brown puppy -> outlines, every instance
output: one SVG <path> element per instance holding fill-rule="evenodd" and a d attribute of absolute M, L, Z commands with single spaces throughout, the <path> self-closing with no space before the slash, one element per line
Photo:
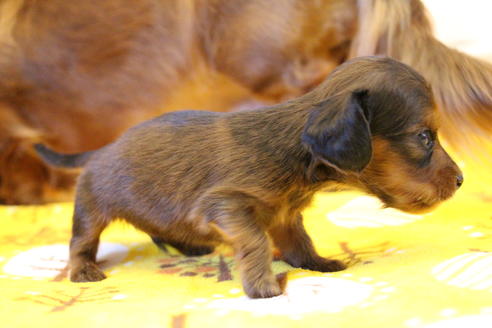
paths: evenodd
<path fill-rule="evenodd" d="M 336 271 L 345 268 L 341 262 L 324 258 L 317 254 L 303 227 L 301 212 L 308 205 L 316 192 L 329 186 L 344 185 L 356 188 L 377 196 L 387 205 L 407 211 L 427 210 L 451 196 L 463 182 L 461 172 L 438 142 L 435 107 L 430 89 L 422 77 L 406 65 L 387 58 L 361 57 L 343 65 L 333 72 L 326 81 L 307 95 L 277 106 L 255 110 L 224 114 L 195 111 L 186 111 L 167 114 L 131 128 L 115 142 L 97 151 L 73 155 L 60 155 L 38 145 L 37 150 L 51 165 L 76 167 L 87 163 L 78 183 L 70 251 L 71 281 L 99 281 L 106 277 L 96 266 L 95 257 L 101 232 L 113 219 L 122 218 L 149 234 L 156 243 L 169 243 L 186 254 L 196 255 L 211 252 L 217 243 L 229 242 L 235 250 L 245 290 L 250 297 L 272 297 L 280 294 L 281 290 L 270 268 L 272 257 L 271 242 L 280 249 L 284 259 L 292 266 L 321 271 Z"/>
<path fill-rule="evenodd" d="M 39 203 L 60 199 L 58 191 L 71 191 L 70 177 L 45 166 L 31 151 L 31 144 L 41 142 L 60 152 L 80 152 L 99 148 L 112 141 L 128 128 L 144 120 L 178 108 L 212 108 L 218 111 L 227 111 L 240 102 L 253 98 L 272 103 L 301 95 L 321 82 L 331 70 L 348 58 L 363 55 L 383 54 L 401 60 L 419 71 L 432 85 L 443 123 L 442 130 L 448 140 L 464 143 L 478 135 L 487 135 L 492 126 L 492 67 L 487 64 L 447 47 L 434 38 L 424 6 L 417 0 L 134 0 L 77 1 L 56 0 L 1 0 L 0 5 L 0 159 L 0 204 Z"/>

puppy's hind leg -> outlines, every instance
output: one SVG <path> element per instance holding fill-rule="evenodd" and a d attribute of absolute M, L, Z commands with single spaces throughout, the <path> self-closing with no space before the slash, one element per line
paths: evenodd
<path fill-rule="evenodd" d="M 89 211 L 81 204 L 76 202 L 73 220 L 72 237 L 70 244 L 70 259 L 69 263 L 70 271 L 70 279 L 74 282 L 89 282 L 102 280 L 106 278 L 105 274 L 99 269 L 96 263 L 96 255 L 99 243 L 100 234 L 110 221 L 104 218 L 101 214 L 95 211 Z"/>
<path fill-rule="evenodd" d="M 270 229 L 269 232 L 275 244 L 280 250 L 285 261 L 292 266 L 315 271 L 328 272 L 340 271 L 346 268 L 342 262 L 325 258 L 319 255 L 314 248 L 311 239 L 304 228 L 302 215 L 298 214 L 293 221 L 287 221 L 288 223 L 276 226 Z"/>
<path fill-rule="evenodd" d="M 214 251 L 214 247 L 210 246 L 202 245 L 204 246 L 190 244 L 190 243 L 174 241 L 170 239 L 159 237 L 151 237 L 153 242 L 161 249 L 167 252 L 166 244 L 167 244 L 175 248 L 185 256 L 200 256 L 209 254 Z"/>
<path fill-rule="evenodd" d="M 258 213 L 265 213 L 259 200 L 245 193 L 238 191 L 224 190 L 226 191 L 215 191 L 206 195 L 202 199 L 199 206 L 199 210 L 209 222 L 214 223 L 222 233 L 227 241 L 231 243 L 235 251 L 236 261 L 238 262 L 244 290 L 250 298 L 266 298 L 280 295 L 282 291 L 271 269 L 272 253 L 269 237 L 262 227 Z"/>

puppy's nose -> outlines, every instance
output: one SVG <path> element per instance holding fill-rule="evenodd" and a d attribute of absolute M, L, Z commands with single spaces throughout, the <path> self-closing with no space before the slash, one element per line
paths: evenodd
<path fill-rule="evenodd" d="M 462 174 L 458 174 L 460 175 L 457 175 L 457 179 L 456 183 L 458 188 L 461 187 L 464 181 L 463 175 Z"/>

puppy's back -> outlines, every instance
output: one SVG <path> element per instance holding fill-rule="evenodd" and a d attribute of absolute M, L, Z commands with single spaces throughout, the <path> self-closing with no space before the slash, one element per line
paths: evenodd
<path fill-rule="evenodd" d="M 186 214 L 180 211 L 184 208 L 188 208 L 206 186 L 214 183 L 215 177 L 218 142 L 224 141 L 220 136 L 218 121 L 221 114 L 201 111 L 183 111 L 163 115 L 133 127 L 112 144 L 100 151 L 87 165 L 79 181 L 77 197 L 102 205 L 110 211 L 107 215 L 129 218 L 136 216 L 162 216 L 164 210 L 170 220 Z"/>

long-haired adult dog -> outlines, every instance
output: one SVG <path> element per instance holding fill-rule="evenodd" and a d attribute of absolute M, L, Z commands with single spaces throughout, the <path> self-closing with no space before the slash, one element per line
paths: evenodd
<path fill-rule="evenodd" d="M 331 70 L 348 58 L 363 55 L 387 55 L 405 62 L 421 73 L 432 85 L 447 141 L 465 142 L 487 134 L 492 126 L 492 66 L 445 46 L 433 37 L 429 19 L 421 2 L 416 0 L 144 0 L 68 1 L 64 0 L 0 0 L 0 203 L 33 203 L 59 199 L 58 191 L 71 188 L 71 176 L 49 168 L 42 164 L 31 150 L 33 142 L 42 142 L 61 152 L 80 152 L 98 148 L 112 141 L 130 126 L 170 110 L 180 108 L 213 108 L 217 110 L 228 110 L 238 101 L 253 97 L 265 101 L 276 102 L 301 95 L 321 82 Z M 204 85 L 215 81 L 205 94 L 200 98 Z M 224 82 L 231 88 L 223 89 Z"/>
<path fill-rule="evenodd" d="M 341 262 L 324 258 L 317 254 L 303 227 L 301 212 L 309 203 L 316 192 L 329 186 L 344 185 L 360 189 L 380 198 L 386 205 L 407 211 L 420 211 L 428 209 L 451 196 L 463 182 L 461 172 L 438 142 L 435 106 L 430 88 L 422 77 L 409 67 L 391 59 L 361 57 L 339 67 L 316 89 L 302 97 L 274 107 L 225 114 L 199 111 L 186 111 L 167 114 L 141 124 L 129 130 L 115 142 L 97 151 L 73 155 L 61 155 L 39 145 L 37 149 L 49 163 L 64 166 L 86 165 L 78 183 L 70 251 L 71 280 L 78 282 L 102 280 L 105 276 L 96 265 L 95 257 L 101 232 L 113 219 L 122 218 L 149 234 L 156 243 L 169 243 L 186 254 L 203 254 L 211 251 L 218 242 L 228 242 L 233 246 L 246 293 L 251 297 L 272 297 L 280 294 L 281 290 L 270 268 L 272 257 L 271 242 L 279 248 L 286 262 L 293 266 L 322 271 L 336 271 L 345 268 Z"/>

